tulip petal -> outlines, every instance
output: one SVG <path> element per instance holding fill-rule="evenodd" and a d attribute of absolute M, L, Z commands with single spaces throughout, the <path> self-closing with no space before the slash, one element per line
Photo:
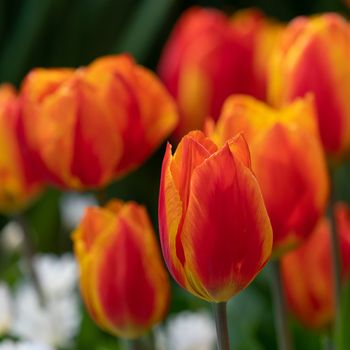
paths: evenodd
<path fill-rule="evenodd" d="M 282 109 L 278 110 L 272 109 L 264 103 L 255 99 L 251 96 L 239 95 L 233 95 L 226 100 L 220 118 L 217 123 L 216 128 L 210 134 L 218 145 L 222 145 L 234 135 L 241 132 L 249 143 L 258 134 L 268 129 L 278 122 L 289 127 L 297 126 L 304 130 L 314 134 L 317 138 L 319 137 L 313 96 L 309 94 L 303 98 L 299 98 L 289 105 Z"/>
<path fill-rule="evenodd" d="M 78 249 L 74 250 L 78 257 L 84 255 L 90 251 L 98 237 L 107 233 L 108 234 L 115 224 L 115 219 L 111 212 L 107 211 L 101 211 L 101 209 L 97 207 L 90 207 L 86 209 L 84 217 L 82 221 L 78 230 L 74 234 L 73 239 L 77 244 Z"/>
<path fill-rule="evenodd" d="M 80 268 L 80 288 L 85 304 L 93 318 L 100 324 L 109 324 L 108 320 L 105 316 L 100 302 L 98 296 L 95 291 L 96 281 L 97 266 L 95 262 L 95 253 L 92 249 L 96 246 L 96 242 L 103 237 L 109 237 L 115 231 L 115 219 L 111 213 L 97 208 L 91 207 L 86 210 L 85 214 L 80 226 L 73 232 L 74 249 Z"/>
<path fill-rule="evenodd" d="M 9 84 L 2 84 L 0 87 L 0 184 L 0 212 L 8 214 L 22 210 L 28 203 L 40 190 L 40 186 L 39 175 L 33 172 L 31 163 L 27 158 L 24 149 L 28 146 L 20 133 L 20 115 L 21 109 L 20 100 L 14 88 Z"/>
<path fill-rule="evenodd" d="M 110 179 L 114 171 L 115 165 L 120 159 L 122 151 L 121 141 L 119 136 L 113 128 L 113 122 L 104 111 L 101 102 L 96 97 L 96 92 L 93 87 L 85 83 L 78 83 L 77 90 L 74 94 L 76 99 L 75 112 L 76 117 L 74 128 L 74 136 L 73 155 L 71 167 L 71 176 L 76 177 L 87 187 L 92 187 L 98 184 L 103 184 Z M 101 135 L 103 135 L 103 142 L 101 142 Z"/>
<path fill-rule="evenodd" d="M 259 182 L 270 218 L 274 233 L 274 253 L 280 254 L 284 250 L 295 246 L 309 234 L 323 212 L 326 204 L 328 193 L 328 181 L 325 161 L 320 142 L 316 121 L 313 100 L 311 95 L 298 99 L 284 108 L 276 110 L 249 96 L 238 95 L 230 97 L 225 103 L 222 114 L 213 133 L 213 138 L 219 146 L 239 131 L 248 142 L 252 157 L 252 168 Z"/>
<path fill-rule="evenodd" d="M 298 18 L 292 21 L 285 31 L 280 42 L 272 56 L 269 92 L 270 102 L 277 106 L 281 106 L 311 91 L 314 95 L 317 109 L 318 124 L 322 141 L 327 152 L 336 155 L 350 148 L 350 106 L 348 102 L 348 92 L 350 88 L 350 68 L 347 63 L 350 57 L 350 34 L 347 21 L 339 15 L 330 13 L 310 18 Z"/>
<path fill-rule="evenodd" d="M 170 169 L 172 159 L 171 150 L 171 145 L 168 144 L 164 158 L 162 168 L 159 198 L 159 208 L 158 212 L 159 218 L 159 227 L 161 243 L 164 258 L 168 268 L 174 278 L 180 285 L 184 285 L 184 281 L 183 268 L 179 259 L 177 256 L 176 247 L 176 237 L 182 216 L 183 211 L 182 207 L 182 203 Z"/>
<path fill-rule="evenodd" d="M 251 169 L 251 161 L 249 149 L 248 145 L 245 139 L 242 134 L 239 134 L 227 142 L 228 145 L 232 154 L 234 154 L 236 158 L 240 160 L 244 165 L 250 169 Z"/>
<path fill-rule="evenodd" d="M 349 205 L 344 202 L 337 202 L 334 209 L 335 213 L 337 227 L 337 231 L 339 235 L 340 245 L 341 258 L 342 272 L 342 276 L 344 280 L 348 279 L 350 272 L 350 209 Z"/>
<path fill-rule="evenodd" d="M 311 232 L 325 208 L 328 192 L 328 181 L 322 151 L 317 141 L 301 130 L 295 129 L 288 129 L 277 123 L 274 127 L 264 134 L 256 143 L 252 143 L 251 150 L 254 155 L 253 162 L 253 168 L 259 181 L 271 221 L 274 233 L 274 247 L 275 253 L 280 249 L 286 249 L 297 244 Z M 285 157 L 281 157 L 281 150 L 283 150 Z"/>
<path fill-rule="evenodd" d="M 138 337 L 163 318 L 168 306 L 170 289 L 166 272 L 161 263 L 160 254 L 152 227 L 145 208 L 132 202 L 124 203 L 115 200 L 108 203 L 105 208 L 89 208 L 86 212 L 83 220 L 73 235 L 74 245 L 80 268 L 80 287 L 86 305 L 91 315 L 100 327 L 115 335 L 130 338 Z"/>
<path fill-rule="evenodd" d="M 218 148 L 201 132 L 191 132 L 189 135 L 183 138 L 176 151 L 174 157 L 171 157 L 171 148 L 169 144 L 164 158 L 163 165 L 160 196 L 159 201 L 159 220 L 162 225 L 160 228 L 164 256 L 175 279 L 182 285 L 184 284 L 183 273 L 184 252 L 180 243 L 184 218 L 184 214 L 187 210 L 191 175 L 196 166 L 202 163 L 204 159 L 208 158 L 212 152 Z"/>
<path fill-rule="evenodd" d="M 327 220 L 323 219 L 318 224 L 315 231 L 306 243 L 296 250 L 286 255 L 282 260 L 282 274 L 289 305 L 296 315 L 300 318 L 302 322 L 310 327 L 320 328 L 328 326 L 333 317 L 333 298 L 332 291 L 329 287 L 332 282 L 331 260 L 329 226 Z"/>
<path fill-rule="evenodd" d="M 97 243 L 95 260 L 97 281 L 95 293 L 107 319 L 111 325 L 116 324 L 119 328 L 113 326 L 108 330 L 115 334 L 130 337 L 136 337 L 163 315 L 156 314 L 154 310 L 163 310 L 168 298 L 158 300 L 154 297 L 159 294 L 154 292 L 160 288 L 153 284 L 156 275 L 157 284 L 164 286 L 159 279 L 159 271 L 163 273 L 162 279 L 166 281 L 166 275 L 159 269 L 153 270 L 154 264 L 149 265 L 150 261 L 155 259 L 154 254 L 155 240 L 143 239 L 143 237 L 153 238 L 153 231 L 146 235 L 144 231 L 145 227 L 135 229 L 137 226 L 131 217 L 137 215 L 140 219 L 140 214 L 127 207 L 119 216 L 116 231 L 112 234 L 104 237 Z M 161 302 L 161 306 L 157 308 L 158 302 Z M 118 328 L 122 329 L 119 333 Z"/>
<path fill-rule="evenodd" d="M 217 150 L 217 147 L 207 138 L 200 132 L 192 132 L 185 136 L 178 146 L 173 158 L 171 165 L 171 170 L 174 180 L 174 182 L 179 192 L 180 197 L 183 203 L 183 210 L 186 211 L 188 202 L 190 180 L 194 169 L 213 153 Z"/>
<path fill-rule="evenodd" d="M 146 159 L 150 154 L 176 126 L 178 117 L 175 105 L 171 97 L 155 75 L 143 67 L 136 65 L 131 56 L 130 55 L 107 56 L 96 60 L 87 69 L 87 78 L 96 89 L 102 99 L 107 105 L 115 123 L 115 128 L 121 133 L 125 148 L 128 152 L 123 152 L 122 157 L 118 163 L 116 170 L 117 175 L 124 173 Z"/>
<path fill-rule="evenodd" d="M 191 185 L 191 194 L 182 234 L 181 241 L 185 254 L 185 270 L 189 285 L 187 287 L 194 290 L 199 296 L 208 300 L 219 301 L 225 301 L 247 285 L 263 267 L 270 256 L 272 243 L 272 234 L 270 224 L 257 181 L 251 171 L 232 154 L 228 145 L 206 160 L 194 170 Z"/>

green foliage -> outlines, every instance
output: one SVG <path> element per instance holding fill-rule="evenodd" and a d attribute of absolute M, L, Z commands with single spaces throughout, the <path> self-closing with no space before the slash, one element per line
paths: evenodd
<path fill-rule="evenodd" d="M 345 350 L 349 348 L 350 340 L 349 323 L 350 325 L 350 279 L 344 286 L 342 291 L 341 302 L 341 306 L 340 325 L 337 332 L 336 337 L 337 350 Z"/>

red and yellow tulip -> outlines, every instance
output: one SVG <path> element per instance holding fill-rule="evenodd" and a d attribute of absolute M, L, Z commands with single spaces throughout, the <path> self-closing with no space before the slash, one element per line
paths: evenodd
<path fill-rule="evenodd" d="M 145 160 L 173 129 L 177 121 L 177 113 L 173 100 L 157 78 L 145 68 L 138 66 L 127 54 L 100 58 L 87 67 L 75 71 L 67 69 L 37 69 L 29 73 L 22 86 L 23 122 L 37 166 L 45 170 L 48 180 L 60 186 L 76 189 L 81 189 L 102 186 L 138 165 Z"/>
<path fill-rule="evenodd" d="M 312 100 L 310 96 L 304 99 L 300 99 L 283 109 L 279 110 L 273 109 L 251 97 L 245 96 L 232 96 L 225 102 L 222 113 L 215 128 L 211 131 L 212 137 L 220 147 L 236 133 L 241 132 L 249 144 L 252 160 L 252 168 L 258 180 L 270 218 L 274 234 L 274 255 L 279 254 L 297 245 L 310 234 L 319 219 L 323 214 L 328 196 L 328 178 L 326 165 L 318 135 Z"/>
<path fill-rule="evenodd" d="M 128 338 L 135 338 L 146 332 L 156 323 L 163 319 L 168 307 L 170 289 L 166 271 L 162 263 L 154 232 L 145 208 L 133 202 L 124 203 L 115 200 L 108 203 L 105 208 L 93 207 L 88 208 L 79 226 L 75 231 L 73 235 L 75 253 L 80 267 L 80 284 L 82 296 L 91 316 L 101 328 L 117 336 Z"/>
<path fill-rule="evenodd" d="M 4 213 L 14 212 L 19 210 L 25 206 L 31 199 L 37 195 L 41 187 L 38 179 L 32 171 L 31 166 L 26 157 L 24 141 L 19 121 L 20 113 L 20 104 L 15 89 L 9 85 L 5 84 L 0 86 L 0 180 L 0 211 Z"/>
<path fill-rule="evenodd" d="M 231 24 L 236 32 L 238 32 L 242 41 L 246 44 L 249 51 L 250 63 L 252 75 L 251 87 L 247 93 L 261 100 L 267 100 L 267 82 L 269 70 L 270 55 L 276 44 L 279 40 L 284 29 L 284 25 L 278 22 L 267 19 L 260 10 L 252 8 L 250 9 L 246 9 L 236 12 L 231 19 Z M 243 93 L 245 91 L 238 91 L 239 93 Z"/>
<path fill-rule="evenodd" d="M 348 95 L 350 88 L 350 67 L 348 63 L 350 59 L 350 36 L 349 25 L 344 18 L 336 14 L 325 14 L 309 18 L 301 17 L 293 20 L 285 30 L 279 43 L 271 55 L 271 62 L 269 82 L 269 99 L 274 106 L 283 106 L 298 97 L 310 92 L 314 93 L 317 110 L 318 124 L 322 142 L 326 151 L 334 155 L 340 155 L 350 149 L 350 102 Z"/>
<path fill-rule="evenodd" d="M 253 10 L 239 13 L 231 19 L 218 10 L 195 7 L 186 11 L 179 20 L 174 29 L 165 48 L 159 64 L 159 74 L 167 87 L 178 103 L 180 112 L 180 120 L 175 136 L 180 139 L 184 135 L 191 130 L 202 128 L 205 118 L 210 115 L 216 120 L 219 116 L 222 104 L 227 97 L 233 93 L 246 93 L 261 98 L 265 98 L 266 82 L 266 65 L 268 54 L 280 30 L 278 25 L 272 24 L 263 17 L 261 13 Z"/>
<path fill-rule="evenodd" d="M 299 248 L 283 257 L 282 262 L 282 273 L 284 284 L 289 306 L 294 315 L 304 324 L 308 327 L 320 329 L 329 326 L 333 320 L 334 316 L 334 299 L 332 286 L 333 280 L 330 234 L 330 224 L 325 217 L 319 223 L 310 238 Z M 348 206 L 338 203 L 335 210 L 342 264 L 341 263 L 343 280 L 349 276 L 350 268 L 350 210 Z"/>
<path fill-rule="evenodd" d="M 226 301 L 248 285 L 264 266 L 270 257 L 272 244 L 272 230 L 257 181 L 250 168 L 250 157 L 248 147 L 243 137 L 239 135 L 219 148 L 201 132 L 195 131 L 184 136 L 173 155 L 169 143 L 164 157 L 162 171 L 159 200 L 159 225 L 163 256 L 172 275 L 179 284 L 193 294 L 208 301 L 215 302 Z"/>

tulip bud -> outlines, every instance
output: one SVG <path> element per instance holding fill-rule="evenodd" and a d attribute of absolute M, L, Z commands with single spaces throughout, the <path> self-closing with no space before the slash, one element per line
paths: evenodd
<path fill-rule="evenodd" d="M 19 120 L 20 110 L 20 104 L 13 87 L 5 84 L 0 86 L 0 147 L 1 151 L 0 158 L 0 211 L 4 213 L 14 212 L 19 210 L 38 194 L 40 187 L 39 181 L 31 171 L 31 165 L 26 157 L 23 138 L 21 132 Z"/>
<path fill-rule="evenodd" d="M 258 184 L 250 168 L 250 159 L 248 147 L 243 137 L 239 135 L 218 149 L 214 143 L 200 132 L 196 131 L 188 134 L 181 141 L 174 155 L 172 155 L 169 143 L 163 161 L 159 200 L 159 223 L 161 244 L 164 258 L 173 277 L 181 286 L 196 296 L 211 302 L 225 302 L 248 285 L 265 265 L 270 256 L 272 244 L 272 234 L 271 227 Z"/>
<path fill-rule="evenodd" d="M 250 94 L 259 98 L 265 98 L 266 82 L 266 68 L 267 56 L 280 30 L 278 25 L 270 24 L 260 12 L 251 10 L 234 16 L 232 20 L 219 10 L 200 8 L 189 8 L 178 21 L 163 52 L 159 66 L 159 73 L 161 78 L 178 103 L 180 114 L 180 121 L 174 135 L 179 139 L 189 131 L 202 128 L 205 118 L 210 115 L 216 120 L 219 116 L 222 104 L 227 97 L 234 93 L 243 93 Z"/>
<path fill-rule="evenodd" d="M 103 208 L 95 207 L 88 207 L 79 226 L 73 234 L 74 248 L 80 269 L 80 288 L 85 303 L 91 316 L 101 328 L 117 336 L 128 338 L 135 338 L 146 332 L 164 317 L 168 306 L 170 289 L 166 272 L 163 266 L 151 223 L 144 207 L 132 202 L 123 203 L 114 199 Z"/>
<path fill-rule="evenodd" d="M 22 88 L 22 98 L 24 106 L 23 121 L 37 166 L 46 173 L 47 180 L 62 187 L 80 189 L 102 186 L 135 167 L 145 160 L 172 130 L 175 126 L 177 119 L 175 106 L 170 96 L 157 78 L 144 68 L 137 66 L 128 55 L 120 55 L 101 58 L 85 68 L 74 71 L 70 70 L 38 69 L 31 72 L 24 81 Z"/>
<path fill-rule="evenodd" d="M 225 102 L 222 113 L 214 130 L 212 136 L 218 145 L 222 145 L 233 135 L 241 131 L 250 146 L 252 161 L 252 168 L 259 182 L 274 233 L 274 255 L 278 255 L 298 244 L 309 235 L 323 213 L 328 199 L 328 178 L 326 165 L 317 131 L 312 100 L 310 96 L 304 99 L 300 99 L 283 109 L 276 110 L 248 96 L 232 96 Z"/>
<path fill-rule="evenodd" d="M 282 262 L 282 275 L 289 306 L 294 315 L 307 327 L 320 329 L 329 326 L 333 320 L 334 316 L 334 297 L 332 288 L 333 278 L 330 235 L 330 224 L 325 217 L 319 223 L 309 239 L 299 248 L 283 257 Z M 336 221 L 342 262 L 341 264 L 343 280 L 349 276 L 350 268 L 350 210 L 347 205 L 338 203 L 335 209 Z"/>
<path fill-rule="evenodd" d="M 330 154 L 337 155 L 348 151 L 350 147 L 350 104 L 348 96 L 350 89 L 350 67 L 348 63 L 350 58 L 350 35 L 349 26 L 345 19 L 336 14 L 326 14 L 309 18 L 301 17 L 293 20 L 285 30 L 280 41 L 271 57 L 269 94 L 270 102 L 276 106 L 283 106 L 298 97 L 310 92 L 314 93 L 317 112 L 319 130 L 324 148 Z"/>

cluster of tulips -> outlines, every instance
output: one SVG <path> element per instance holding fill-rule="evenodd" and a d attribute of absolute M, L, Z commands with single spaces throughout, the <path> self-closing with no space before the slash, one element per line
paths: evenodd
<path fill-rule="evenodd" d="M 19 213 L 48 184 L 75 190 L 100 189 L 137 167 L 169 136 L 178 144 L 174 153 L 169 142 L 166 148 L 161 173 L 158 214 L 160 243 L 167 267 L 176 282 L 195 296 L 213 303 L 217 320 L 219 349 L 228 350 L 229 342 L 225 327 L 225 303 L 252 282 L 272 256 L 276 269 L 276 279 L 280 275 L 290 309 L 308 327 L 326 329 L 337 323 L 340 289 L 350 272 L 350 210 L 345 203 L 330 201 L 333 168 L 346 161 L 350 148 L 350 24 L 338 14 L 324 14 L 308 18 L 297 18 L 287 24 L 275 23 L 256 10 L 246 10 L 229 17 L 217 10 L 191 7 L 178 21 L 164 49 L 159 66 L 159 77 L 137 64 L 126 54 L 99 58 L 86 67 L 75 69 L 34 69 L 24 78 L 18 93 L 8 84 L 0 87 L 0 209 L 5 213 Z M 138 338 L 165 317 L 170 298 L 170 286 L 158 247 L 158 242 L 146 209 L 137 203 L 112 200 L 103 206 L 88 208 L 80 224 L 73 233 L 74 249 L 80 268 L 80 286 L 83 299 L 91 316 L 101 328 L 119 337 Z M 281 332 L 280 348 L 290 349 L 287 335 Z M 330 219 L 324 215 L 329 202 Z"/>

